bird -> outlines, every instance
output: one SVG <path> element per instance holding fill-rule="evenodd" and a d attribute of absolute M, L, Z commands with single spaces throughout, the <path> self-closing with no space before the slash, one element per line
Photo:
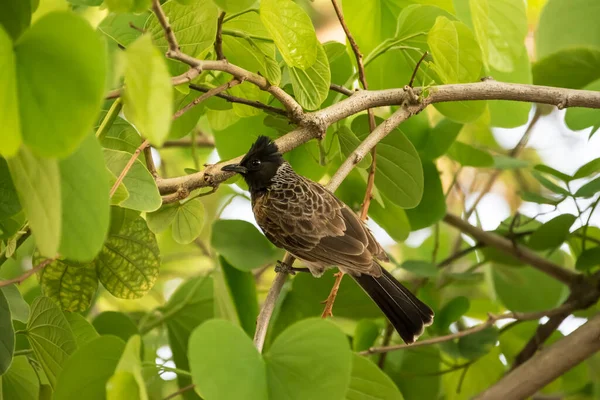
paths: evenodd
<path fill-rule="evenodd" d="M 433 323 L 434 312 L 398 281 L 379 262 L 389 260 L 387 254 L 368 228 L 358 217 L 355 212 L 322 185 L 296 173 L 280 152 L 276 143 L 266 136 L 260 135 L 240 162 L 223 166 L 220 170 L 240 174 L 247 184 L 251 195 L 252 209 L 257 223 L 268 240 L 276 246 L 284 249 L 303 262 L 313 276 L 320 277 L 327 269 L 337 267 L 341 271 L 352 277 L 383 312 L 405 343 L 412 344 L 423 332 L 425 327 Z M 280 270 L 292 271 L 303 270 L 279 263 Z"/>

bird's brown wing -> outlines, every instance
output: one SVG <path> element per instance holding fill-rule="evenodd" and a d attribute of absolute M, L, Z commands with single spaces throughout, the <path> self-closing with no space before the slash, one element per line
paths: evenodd
<path fill-rule="evenodd" d="M 365 273 L 376 276 L 381 274 L 380 266 L 373 259 L 387 260 L 387 256 L 368 229 L 348 207 L 322 186 L 298 175 L 295 181 L 281 184 L 254 202 L 253 208 L 258 223 L 266 235 L 274 244 L 287 250 L 299 258 L 325 267 L 334 265 L 341 266 L 347 272 L 357 274 Z"/>

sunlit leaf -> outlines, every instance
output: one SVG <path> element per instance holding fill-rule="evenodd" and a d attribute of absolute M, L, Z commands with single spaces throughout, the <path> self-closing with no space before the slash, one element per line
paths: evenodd
<path fill-rule="evenodd" d="M 349 387 L 345 399 L 348 400 L 403 400 L 403 397 L 394 382 L 379 368 L 371 360 L 354 353 L 352 361 L 352 373 Z"/>
<path fill-rule="evenodd" d="M 11 39 L 7 32 L 0 27 L 0 80 L 4 83 L 0 91 L 0 124 L 3 128 L 0 132 L 0 154 L 4 157 L 11 157 L 16 153 L 21 145 L 22 140 L 21 127 L 18 102 L 16 60 Z M 25 1 L 21 2 L 3 2 L 1 7 L 6 5 L 15 4 L 18 9 L 20 4 L 29 3 Z M 5 12 L 0 11 L 0 23 L 4 23 Z M 19 26 L 14 26 L 14 29 L 19 30 Z M 8 22 L 13 19 L 7 18 Z"/>
<path fill-rule="evenodd" d="M 12 323 L 10 307 L 3 291 L 0 291 L 0 375 L 3 375 L 9 368 L 13 360 L 13 356 L 15 345 L 15 334 Z"/>
<path fill-rule="evenodd" d="M 325 100 L 329 93 L 329 88 L 331 81 L 331 76 L 328 59 L 322 45 L 318 43 L 317 48 L 317 54 L 315 62 L 310 66 L 303 69 L 299 67 L 289 67 L 289 73 L 296 99 L 302 107 L 308 110 L 316 110 Z"/>

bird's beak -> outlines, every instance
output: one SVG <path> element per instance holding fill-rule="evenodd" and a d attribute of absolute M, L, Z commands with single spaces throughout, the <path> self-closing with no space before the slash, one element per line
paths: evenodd
<path fill-rule="evenodd" d="M 222 171 L 233 172 L 244 174 L 248 172 L 247 168 L 241 165 L 237 164 L 230 164 L 221 168 Z"/>

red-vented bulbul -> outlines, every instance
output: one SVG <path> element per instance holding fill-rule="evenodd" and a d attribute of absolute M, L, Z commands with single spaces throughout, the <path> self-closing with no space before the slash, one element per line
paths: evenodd
<path fill-rule="evenodd" d="M 380 308 L 406 343 L 412 343 L 422 334 L 425 326 L 431 325 L 434 314 L 430 307 L 423 303 L 381 266 L 378 261 L 388 261 L 387 255 L 370 231 L 354 212 L 333 194 L 321 185 L 297 174 L 283 158 L 275 143 L 265 136 L 260 136 L 239 164 L 226 165 L 222 170 L 236 172 L 242 175 L 249 187 L 255 219 L 267 238 L 275 245 L 286 250 L 305 263 L 312 274 L 318 277 L 328 268 L 336 266 L 355 280 Z"/>

